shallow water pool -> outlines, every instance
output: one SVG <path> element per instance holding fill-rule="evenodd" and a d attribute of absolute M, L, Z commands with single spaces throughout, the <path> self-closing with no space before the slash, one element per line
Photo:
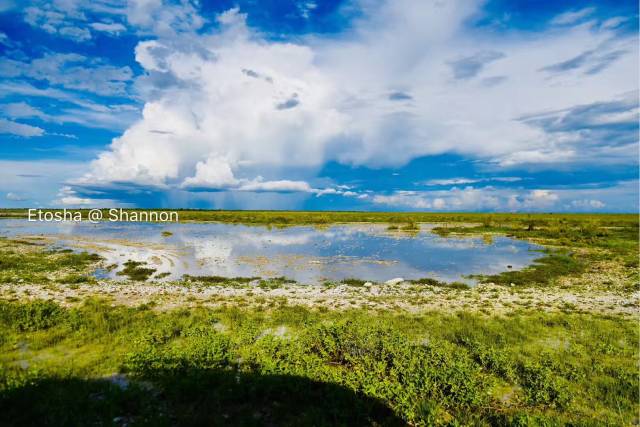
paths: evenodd
<path fill-rule="evenodd" d="M 305 226 L 280 228 L 212 223 L 146 223 L 28 222 L 24 220 L 0 219 L 0 236 L 46 236 L 54 246 L 96 252 L 106 258 L 105 265 L 117 265 L 113 270 L 100 269 L 96 274 L 103 278 L 123 279 L 117 274 L 126 260 L 143 261 L 157 269 L 157 274 L 165 273 L 163 280 L 179 279 L 183 275 L 211 275 L 231 277 L 287 277 L 301 283 L 318 283 L 353 278 L 382 282 L 394 278 L 414 279 L 429 277 L 445 281 L 462 281 L 472 284 L 473 280 L 466 276 L 474 274 L 492 274 L 525 267 L 540 256 L 540 246 L 505 237 L 497 237 L 488 242 L 480 238 L 462 238 L 440 237 L 428 231 L 429 224 L 422 224 L 422 230 L 413 234 L 387 231 L 384 224 L 335 225 L 324 228 Z"/>

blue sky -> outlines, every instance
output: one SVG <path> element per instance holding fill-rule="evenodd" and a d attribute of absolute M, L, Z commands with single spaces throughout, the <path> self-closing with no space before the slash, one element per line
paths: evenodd
<path fill-rule="evenodd" d="M 32 1 L 0 0 L 0 207 L 86 207 L 125 206 L 181 208 L 398 210 L 448 211 L 636 212 L 638 207 L 638 4 L 634 1 L 335 0 L 197 1 L 135 0 L 70 0 Z"/>

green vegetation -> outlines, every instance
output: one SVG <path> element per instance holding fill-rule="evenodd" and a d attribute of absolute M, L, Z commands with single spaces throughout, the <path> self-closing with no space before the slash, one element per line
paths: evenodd
<path fill-rule="evenodd" d="M 280 288 L 284 285 L 297 283 L 294 280 L 281 276 L 278 277 L 268 278 L 264 279 L 260 279 L 258 285 L 262 289 L 275 289 Z"/>
<path fill-rule="evenodd" d="M 42 283 L 48 283 L 56 280 L 67 283 L 77 283 L 90 280 L 80 273 L 85 273 L 89 267 L 97 264 L 102 258 L 98 255 L 85 252 L 75 252 L 67 250 L 49 249 L 42 242 L 34 241 L 14 240 L 0 237 L 0 283 L 17 283 L 21 282 Z M 56 273 L 58 277 L 54 277 L 52 273 Z"/>
<path fill-rule="evenodd" d="M 405 231 L 418 231 L 420 228 L 418 223 L 412 221 L 400 227 L 400 230 Z"/>
<path fill-rule="evenodd" d="M 401 231 L 416 232 L 420 230 L 420 227 L 418 223 L 413 221 L 409 221 L 409 222 L 403 225 L 395 224 L 390 224 L 387 228 L 388 231 L 396 231 L 400 230 Z"/>
<path fill-rule="evenodd" d="M 586 263 L 574 254 L 553 252 L 548 252 L 547 255 L 535 261 L 533 265 L 522 270 L 516 271 L 507 271 L 496 275 L 484 276 L 479 276 L 482 281 L 495 283 L 500 285 L 535 286 L 546 286 L 552 284 L 553 280 L 559 277 L 583 272 L 586 268 Z"/>
<path fill-rule="evenodd" d="M 69 274 L 58 279 L 57 282 L 65 284 L 75 284 L 88 283 L 95 284 L 96 280 L 94 277 L 86 275 L 80 274 Z"/>
<path fill-rule="evenodd" d="M 536 239 L 556 246 L 605 247 L 627 251 L 637 247 L 638 239 L 639 220 L 637 215 L 591 214 L 580 215 L 576 214 L 541 214 L 535 215 L 515 214 L 505 217 L 506 214 L 478 214 L 477 221 L 481 223 L 471 227 L 463 227 L 459 225 L 448 223 L 435 228 L 434 232 L 444 236 L 452 234 L 473 235 L 483 235 L 487 233 L 500 234 L 523 239 Z"/>
<path fill-rule="evenodd" d="M 127 276 L 130 280 L 143 281 L 147 280 L 156 270 L 152 268 L 143 267 L 147 263 L 130 260 L 128 260 L 124 264 L 124 269 L 115 274 L 120 275 Z"/>
<path fill-rule="evenodd" d="M 368 281 L 359 279 L 353 278 L 346 278 L 341 281 L 341 283 L 350 286 L 362 286 Z"/>
<path fill-rule="evenodd" d="M 468 284 L 460 282 L 444 282 L 431 278 L 420 278 L 422 279 L 411 280 L 410 282 L 415 284 L 422 285 L 438 287 L 443 288 L 456 289 L 460 289 L 462 290 L 471 288 Z"/>
<path fill-rule="evenodd" d="M 260 312 L 237 309 L 178 309 L 168 312 L 155 312 L 146 307 L 112 307 L 97 300 L 87 300 L 83 306 L 67 310 L 50 302 L 0 303 L 0 364 L 0 425 L 47 425 L 110 424 L 117 418 L 130 424 L 179 425 L 205 424 L 346 425 L 568 425 L 626 425 L 632 422 L 639 408 L 637 324 L 632 320 L 576 314 L 523 314 L 500 318 L 468 313 L 454 315 L 435 313 L 412 316 L 361 311 L 323 313 L 295 306 Z"/>
<path fill-rule="evenodd" d="M 589 224 L 600 226 L 626 226 L 639 223 L 636 214 L 557 214 L 549 213 L 527 214 L 501 213 L 468 213 L 392 212 L 326 211 L 269 211 L 197 210 L 192 210 L 177 210 L 180 221 L 212 221 L 228 223 L 274 225 L 328 224 L 335 223 L 365 222 L 395 224 L 430 223 L 476 223 L 500 227 L 515 224 L 524 229 L 555 226 L 559 229 L 563 228 L 584 227 L 589 228 Z M 27 209 L 0 209 L 0 218 L 27 218 Z M 125 212 L 143 211 L 135 209 L 124 209 Z M 84 217 L 90 210 L 81 210 Z M 107 218 L 107 209 L 103 216 Z M 154 211 L 146 209 L 144 211 Z"/>
<path fill-rule="evenodd" d="M 206 284 L 226 284 L 235 282 L 236 283 L 248 283 L 254 280 L 259 280 L 259 277 L 235 277 L 231 278 L 222 276 L 201 276 L 183 275 L 183 280 L 190 282 L 196 282 Z"/>
<path fill-rule="evenodd" d="M 625 215 L 585 215 L 583 221 L 575 216 L 551 216 L 547 217 L 531 215 L 516 217 L 510 222 L 501 218 L 501 214 L 492 214 L 485 217 L 482 224 L 473 227 L 445 226 L 436 227 L 433 231 L 443 236 L 460 235 L 479 235 L 485 236 L 501 235 L 534 241 L 551 247 L 535 264 L 521 271 L 508 271 L 497 275 L 480 277 L 484 281 L 505 285 L 530 286 L 552 286 L 557 278 L 584 273 L 594 262 L 608 261 L 623 264 L 637 279 L 639 222 L 637 215 L 632 218 Z"/>

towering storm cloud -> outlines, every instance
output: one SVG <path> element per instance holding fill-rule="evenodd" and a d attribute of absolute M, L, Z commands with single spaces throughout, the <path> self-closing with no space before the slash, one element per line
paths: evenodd
<path fill-rule="evenodd" d="M 4 71 L 17 80 L 46 79 L 51 87 L 44 89 L 9 83 L 6 89 L 36 96 L 54 96 L 54 90 L 76 106 L 80 101 L 57 87 L 113 98 L 126 96 L 141 109 L 138 115 L 121 102 L 85 103 L 89 109 L 68 109 L 77 123 L 118 130 L 116 136 L 64 183 L 78 200 L 118 199 L 129 194 L 151 193 L 196 198 L 208 194 L 224 205 L 221 193 L 239 195 L 250 193 L 284 193 L 296 198 L 332 195 L 361 203 L 389 204 L 403 192 L 419 192 L 420 198 L 444 200 L 437 206 L 454 208 L 447 200 L 467 187 L 490 194 L 493 190 L 479 175 L 520 175 L 521 181 L 497 181 L 517 193 L 522 210 L 530 191 L 550 189 L 527 184 L 530 171 L 627 168 L 637 165 L 638 42 L 626 16 L 599 13 L 598 8 L 568 9 L 538 21 L 532 29 L 512 24 L 508 16 L 490 12 L 485 1 L 356 0 L 343 4 L 335 13 L 344 17 L 338 30 L 328 32 L 278 33 L 276 23 L 257 25 L 250 18 L 255 9 L 238 7 L 222 11 L 207 11 L 192 2 L 136 1 L 110 11 L 109 19 L 89 25 L 90 31 L 73 39 L 78 43 L 90 43 L 98 37 L 132 37 L 136 65 L 118 66 L 76 54 L 48 54 L 31 62 L 14 60 Z M 59 123 L 70 121 L 71 114 L 47 114 L 26 103 L 7 103 L 0 130 L 30 139 L 50 135 L 40 122 Z M 471 184 L 448 186 L 457 193 L 433 195 L 415 183 L 431 178 L 459 178 L 460 170 L 441 176 L 440 157 L 453 156 L 475 164 Z M 419 180 L 407 180 L 385 188 L 367 188 L 364 176 L 347 178 L 330 170 L 398 170 L 398 175 L 413 175 L 414 164 L 426 158 L 435 159 Z M 47 22 L 49 34 L 71 38 L 68 22 L 80 21 L 78 9 L 61 22 Z M 47 17 L 34 9 L 25 14 L 29 26 L 43 25 Z M 301 19 L 311 22 L 316 6 L 297 10 Z M 605 184 L 616 188 L 627 185 L 628 176 Z M 508 208 L 508 198 L 499 198 L 498 207 Z M 97 4 L 81 13 L 99 13 Z M 403 201 L 399 206 L 419 208 Z M 38 123 L 22 123 L 26 117 Z"/>
<path fill-rule="evenodd" d="M 372 166 L 401 165 L 419 156 L 450 152 L 461 153 L 504 165 L 577 162 L 600 157 L 604 150 L 614 149 L 615 156 L 606 156 L 606 162 L 625 162 L 635 151 L 635 141 L 607 141 L 607 128 L 637 120 L 635 39 L 615 36 L 613 29 L 591 21 L 569 28 L 552 28 L 543 34 L 517 34 L 498 45 L 490 31 L 466 29 L 464 23 L 481 5 L 470 1 L 435 2 L 393 1 L 364 9 L 365 16 L 341 39 L 309 37 L 292 42 L 271 41 L 247 26 L 245 15 L 235 8 L 218 15 L 214 27 L 203 33 L 169 16 L 164 30 L 136 46 L 136 59 L 146 73 L 136 82 L 145 102 L 142 119 L 133 124 L 92 164 L 91 169 L 79 182 L 96 184 L 114 182 L 199 189 L 243 188 L 253 181 L 255 189 L 266 185 L 259 177 L 276 169 L 281 170 L 285 181 L 287 168 L 306 167 L 310 178 L 325 161 Z M 580 122 L 596 119 L 604 134 L 597 144 L 587 144 L 590 134 Z M 551 125 L 579 109 L 584 110 L 573 126 L 555 128 Z M 614 101 L 625 107 L 612 113 L 588 107 Z M 571 61 L 574 52 L 584 55 L 584 59 Z M 304 191 L 309 187 L 293 184 L 290 188 Z"/>

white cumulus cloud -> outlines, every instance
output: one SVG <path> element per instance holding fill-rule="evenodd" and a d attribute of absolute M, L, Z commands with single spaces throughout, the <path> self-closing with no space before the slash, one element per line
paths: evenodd
<path fill-rule="evenodd" d="M 599 145 L 583 144 L 584 130 L 574 123 L 588 110 L 573 107 L 605 103 L 625 93 L 637 92 L 637 39 L 616 35 L 610 27 L 578 22 L 589 14 L 559 17 L 552 29 L 534 34 L 514 32 L 509 38 L 489 33 L 479 37 L 468 30 L 464 23 L 481 9 L 482 1 L 433 2 L 406 0 L 358 3 L 363 14 L 352 29 L 336 38 L 316 36 L 289 41 L 274 41 L 247 26 L 246 17 L 236 8 L 218 15 L 213 30 L 201 31 L 205 21 L 188 2 L 163 9 L 161 0 L 136 0 L 128 6 L 128 23 L 150 37 L 137 45 L 135 55 L 146 74 L 136 82 L 136 89 L 145 100 L 143 115 L 92 162 L 90 171 L 75 182 L 85 185 L 107 185 L 114 182 L 153 186 L 160 188 L 262 190 L 286 185 L 301 192 L 315 192 L 308 183 L 327 161 L 372 167 L 400 166 L 419 156 L 452 153 L 478 158 L 499 166 L 564 164 L 596 158 L 630 163 L 637 144 L 622 139 L 612 148 L 604 137 Z M 489 207 L 499 204 L 494 197 L 464 189 L 453 199 L 442 197 L 437 206 L 464 206 L 476 202 Z M 573 111 L 576 120 L 558 131 L 547 121 L 530 122 L 522 118 L 560 111 Z M 552 193 L 533 193 L 521 203 L 541 204 L 554 202 Z M 306 171 L 306 176 L 293 181 L 287 173 L 293 168 Z M 434 207 L 434 200 L 415 198 L 414 203 Z M 570 61 L 586 52 L 587 60 Z M 617 52 L 611 56 L 602 55 L 604 51 Z"/>
<path fill-rule="evenodd" d="M 633 209 L 633 202 L 637 203 L 638 196 L 634 184 L 637 188 L 637 181 L 623 181 L 610 188 L 560 189 L 556 190 L 544 189 L 503 188 L 487 187 L 478 188 L 468 187 L 460 188 L 456 187 L 446 190 L 412 191 L 396 191 L 390 194 L 379 194 L 372 197 L 375 204 L 413 210 L 455 211 L 460 210 L 482 211 L 491 210 L 524 212 L 573 210 L 578 211 L 593 211 L 601 209 L 608 205 L 601 200 L 626 200 L 627 204 L 617 206 L 617 210 L 623 212 Z M 598 199 L 587 198 L 591 195 L 596 195 Z"/>

